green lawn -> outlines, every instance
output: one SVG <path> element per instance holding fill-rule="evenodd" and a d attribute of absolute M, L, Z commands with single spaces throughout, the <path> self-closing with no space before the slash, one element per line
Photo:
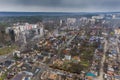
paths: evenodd
<path fill-rule="evenodd" d="M 5 73 L 0 76 L 0 80 L 4 80 L 7 76 L 7 74 Z"/>
<path fill-rule="evenodd" d="M 2 55 L 10 53 L 16 49 L 18 48 L 15 46 L 10 46 L 12 47 L 8 47 L 2 48 L 0 50 L 0 55 Z"/>

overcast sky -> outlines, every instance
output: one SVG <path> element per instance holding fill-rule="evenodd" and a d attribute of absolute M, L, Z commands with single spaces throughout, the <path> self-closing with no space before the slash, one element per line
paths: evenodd
<path fill-rule="evenodd" d="M 109 12 L 109 11 L 111 12 L 120 11 L 120 0 L 0 0 L 0 11 L 18 11 L 33 12 Z"/>

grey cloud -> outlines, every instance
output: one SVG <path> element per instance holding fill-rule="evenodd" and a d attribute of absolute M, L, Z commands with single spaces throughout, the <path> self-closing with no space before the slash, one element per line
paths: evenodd
<path fill-rule="evenodd" d="M 86 9 L 90 8 L 94 7 L 92 8 L 107 9 L 112 9 L 110 8 L 114 9 L 119 7 L 120 9 L 120 0 L 16 0 L 16 4 L 27 6 L 33 6 L 44 7 L 48 7 L 59 8 L 57 7 L 62 8 L 69 8 L 73 9 L 71 8 L 80 9 Z"/>
<path fill-rule="evenodd" d="M 27 9 L 29 10 L 31 7 L 31 9 L 38 8 L 38 9 L 35 10 L 39 11 L 42 9 L 42 10 L 45 9 L 47 10 L 51 9 L 51 11 L 55 11 L 57 10 L 64 11 L 68 10 L 69 11 L 82 11 L 80 10 L 88 11 L 86 10 L 91 11 L 89 10 L 93 11 L 97 10 L 96 11 L 100 10 L 109 11 L 115 10 L 113 11 L 119 11 L 120 5 L 120 0 L 0 0 L 0 8 L 2 4 L 3 6 L 6 5 L 6 8 L 4 9 L 7 9 L 7 7 L 11 7 L 14 9 L 17 9 L 19 6 L 19 10 L 20 9 L 24 11 Z M 39 9 L 39 7 L 41 9 L 39 10 Z M 13 7 L 16 7 L 14 8 Z"/>
<path fill-rule="evenodd" d="M 16 3 L 18 4 L 32 6 L 58 6 L 62 4 L 62 2 L 61 4 L 62 0 L 17 0 Z"/>

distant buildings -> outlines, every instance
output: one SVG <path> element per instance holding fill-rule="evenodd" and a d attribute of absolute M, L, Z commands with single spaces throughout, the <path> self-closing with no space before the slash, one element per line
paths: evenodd
<path fill-rule="evenodd" d="M 70 26 L 74 26 L 76 22 L 76 18 L 67 18 L 67 25 Z"/>
<path fill-rule="evenodd" d="M 100 15 L 96 16 L 92 16 L 92 19 L 103 19 L 104 17 L 104 15 Z"/>
<path fill-rule="evenodd" d="M 22 24 L 14 24 L 13 27 L 14 30 L 17 30 L 17 32 L 20 32 L 33 29 L 37 28 L 38 25 L 37 24 L 33 24 L 26 23 Z"/>
<path fill-rule="evenodd" d="M 65 19 L 60 19 L 60 26 L 66 26 L 67 24 L 67 20 Z"/>
<path fill-rule="evenodd" d="M 29 23 L 24 23 L 24 24 L 14 24 L 13 27 L 8 27 L 8 28 L 6 28 L 6 33 L 10 34 L 11 38 L 12 41 L 17 41 L 20 40 L 20 38 L 22 37 L 24 41 L 23 42 L 26 43 L 26 33 L 27 31 L 34 30 L 37 35 L 40 34 L 40 36 L 43 36 L 44 35 L 44 28 L 43 28 L 43 24 L 42 23 L 41 24 L 29 24 Z M 22 35 L 22 36 L 21 35 Z M 20 36 L 21 36 L 21 37 Z"/>

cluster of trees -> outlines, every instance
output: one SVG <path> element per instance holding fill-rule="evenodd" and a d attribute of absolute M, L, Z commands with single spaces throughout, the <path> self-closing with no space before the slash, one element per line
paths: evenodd
<path fill-rule="evenodd" d="M 8 43 L 9 40 L 10 42 L 10 38 L 9 34 L 6 34 L 5 31 L 6 27 L 10 26 L 9 25 L 8 23 L 0 23 L 0 44 L 4 44 Z"/>
<path fill-rule="evenodd" d="M 31 23 L 36 23 L 42 21 L 42 17 L 40 16 L 14 16 L 10 17 L 0 17 L 0 22 L 5 23 L 12 24 L 18 22 L 24 22 L 22 23 L 26 22 Z"/>

